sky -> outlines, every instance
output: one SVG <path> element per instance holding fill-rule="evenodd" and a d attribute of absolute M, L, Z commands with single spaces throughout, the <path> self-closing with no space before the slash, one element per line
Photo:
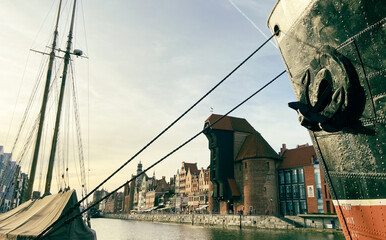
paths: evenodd
<path fill-rule="evenodd" d="M 78 2 L 74 41 L 74 48 L 82 50 L 88 58 L 74 58 L 72 62 L 75 68 L 80 116 L 89 189 L 94 187 L 139 150 L 231 71 L 267 39 L 271 34 L 267 26 L 267 19 L 276 1 L 230 0 L 113 0 L 109 1 L 95 0 L 83 0 Z M 42 62 L 42 55 L 31 50 L 47 51 L 51 41 L 58 1 L 44 0 L 36 1 L 15 0 L 0 2 L 0 142 L 6 152 L 11 152 L 14 141 Z M 140 160 L 145 168 L 168 153 L 202 129 L 205 121 L 211 114 L 224 114 L 285 69 L 278 50 L 273 41 L 265 46 L 233 75 L 164 135 L 105 185 L 104 189 L 111 190 L 128 180 L 135 171 Z M 245 118 L 268 142 L 278 152 L 284 142 L 288 148 L 294 148 L 299 144 L 311 143 L 308 132 L 299 125 L 296 112 L 288 108 L 288 102 L 296 100 L 286 74 L 230 115 Z M 197 162 L 198 168 L 210 166 L 210 154 L 206 137 L 202 135 L 185 147 L 151 170 L 148 175 L 172 177 L 181 166 L 181 162 Z M 67 32 L 59 29 L 59 48 L 64 49 Z M 68 14 L 63 14 L 60 27 L 69 22 Z M 69 1 L 63 0 L 65 12 L 70 7 Z M 29 165 L 24 162 L 23 169 L 28 173 Z M 76 183 L 79 177 L 70 177 Z M 30 160 L 31 154 L 23 156 Z M 38 89 L 37 96 L 41 95 Z"/>

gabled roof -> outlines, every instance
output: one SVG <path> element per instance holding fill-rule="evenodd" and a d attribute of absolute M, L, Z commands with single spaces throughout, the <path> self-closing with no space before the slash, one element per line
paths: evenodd
<path fill-rule="evenodd" d="M 148 187 L 149 191 L 153 191 L 153 190 L 157 192 L 160 192 L 162 189 L 162 184 L 164 187 L 164 191 L 168 191 L 170 189 L 170 185 L 167 183 L 165 178 L 160 179 L 156 180 Z"/>
<path fill-rule="evenodd" d="M 205 181 L 209 181 L 210 180 L 209 177 L 209 169 L 205 169 L 207 170 L 204 170 L 204 179 Z"/>
<path fill-rule="evenodd" d="M 240 132 L 247 133 L 251 134 L 247 136 L 239 151 L 235 160 L 241 160 L 249 158 L 259 158 L 263 157 L 268 158 L 272 158 L 280 160 L 280 156 L 276 152 L 268 143 L 249 123 L 246 119 L 226 116 L 218 122 L 212 126 L 212 129 L 233 131 L 234 132 Z M 222 117 L 222 115 L 213 114 L 204 122 L 212 124 L 216 121 Z"/>
<path fill-rule="evenodd" d="M 201 175 L 201 171 L 203 175 L 205 181 L 208 181 L 209 179 L 209 169 L 203 169 L 203 167 L 200 171 L 200 177 Z"/>
<path fill-rule="evenodd" d="M 255 132 L 255 133 L 248 136 L 247 137 L 242 146 L 236 158 L 236 160 L 241 160 L 251 158 L 271 158 L 281 160 L 280 156 L 279 156 L 263 137 L 257 132 Z"/>
<path fill-rule="evenodd" d="M 313 164 L 313 161 L 316 156 L 315 150 L 314 150 L 313 146 L 299 146 L 298 148 L 292 149 L 286 149 L 281 156 L 283 158 L 283 162 L 277 167 L 282 169 L 285 168 L 297 167 L 302 166 L 309 165 Z"/>
<path fill-rule="evenodd" d="M 218 122 L 213 125 L 212 128 L 213 129 L 223 130 L 236 131 L 240 132 L 253 133 L 257 131 L 245 120 L 246 119 L 227 116 L 226 116 Z M 223 116 L 221 115 L 213 114 L 204 122 L 211 124 L 212 124 L 220 118 Z"/>
<path fill-rule="evenodd" d="M 192 173 L 199 174 L 200 171 L 199 171 L 197 167 L 197 163 L 189 163 L 183 162 L 183 166 L 184 166 L 186 172 L 188 172 L 189 168 L 191 172 Z"/>

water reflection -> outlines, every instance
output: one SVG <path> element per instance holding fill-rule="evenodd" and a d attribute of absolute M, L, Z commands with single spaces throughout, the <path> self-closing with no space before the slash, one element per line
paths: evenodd
<path fill-rule="evenodd" d="M 196 240 L 252 240 L 259 239 L 280 240 L 284 239 L 295 240 L 343 240 L 344 236 L 340 233 L 336 234 L 328 233 L 314 232 L 267 230 L 246 229 L 240 230 L 237 228 L 225 229 L 217 227 L 210 227 L 196 226 L 181 224 L 169 224 L 146 222 L 142 222 L 114 219 L 106 219 L 100 218 L 98 219 L 92 219 L 92 227 L 97 233 L 98 240 L 144 240 L 148 239 L 173 240 L 187 239 Z"/>

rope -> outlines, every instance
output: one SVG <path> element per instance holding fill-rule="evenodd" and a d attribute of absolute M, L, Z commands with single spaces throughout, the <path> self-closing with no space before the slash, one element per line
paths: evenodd
<path fill-rule="evenodd" d="M 277 32 L 270 37 L 245 59 L 235 68 L 219 82 L 190 107 L 181 115 L 162 131 L 154 138 L 135 154 L 115 171 L 97 186 L 92 190 L 83 198 L 78 202 L 78 203 L 82 202 L 90 196 L 105 183 L 134 159 L 148 147 L 166 132 L 181 119 L 188 113 L 197 105 L 211 93 L 219 86 L 225 81 L 236 71 L 246 62 L 257 52 L 276 35 L 279 33 Z"/>
<path fill-rule="evenodd" d="M 75 119 L 76 130 L 77 136 L 76 134 L 78 146 L 78 154 L 80 169 L 81 181 L 82 193 L 82 197 L 87 194 L 86 176 L 84 164 L 84 159 L 83 144 L 81 132 L 80 122 L 78 106 L 77 93 L 75 85 L 75 77 L 74 79 L 75 74 L 73 73 L 74 69 L 72 64 L 70 64 L 70 67 L 72 79 L 72 91 L 73 103 Z"/>
<path fill-rule="evenodd" d="M 108 194 L 104 197 L 94 203 L 79 213 L 68 219 L 63 222 L 44 237 L 45 237 L 54 232 L 58 229 L 74 220 L 102 201 L 106 199 L 123 187 L 136 179 L 140 176 L 145 173 L 152 168 L 157 165 L 170 156 L 182 148 L 203 133 L 206 129 L 203 129 L 188 140 L 160 159 L 147 168 L 139 174 L 133 177 L 129 180 Z M 264 89 L 271 84 L 287 71 L 284 70 L 270 81 L 243 101 L 236 106 L 221 117 L 207 127 L 211 127 L 220 121 L 238 108 L 256 95 Z M 36 239 L 41 239 L 46 232 L 48 231 L 66 216 L 70 213 L 66 213 L 49 226 L 41 233 L 37 237 Z M 73 206 L 69 211 L 79 206 L 79 202 Z"/>
<path fill-rule="evenodd" d="M 204 99 L 220 85 L 226 80 L 246 62 L 256 53 L 267 43 L 275 36 L 279 34 L 279 30 L 271 36 L 262 44 L 245 59 L 235 68 L 218 83 L 197 101 L 181 115 L 160 133 L 122 165 L 108 177 L 79 201 L 64 214 L 58 219 L 48 227 L 40 234 L 39 233 L 38 239 L 42 237 L 44 233 L 50 229 L 56 224 L 69 214 L 85 200 L 93 193 L 98 189 L 112 177 L 122 169 L 142 152 L 160 137 L 166 132 L 189 112 Z M 266 85 L 257 92 L 248 98 L 235 108 L 241 106 L 245 102 L 255 95 L 264 88 L 283 74 L 286 71 L 284 71 L 275 78 L 267 85 Z M 201 132 L 184 144 L 174 151 L 170 155 L 191 141 L 196 137 L 201 134 Z M 91 208 L 89 206 L 86 211 L 82 211 L 81 215 L 82 214 Z M 228 114 L 234 110 L 233 108 Z M 95 206 L 95 202 L 94 204 L 91 206 Z M 138 174 L 135 178 L 139 176 Z"/>

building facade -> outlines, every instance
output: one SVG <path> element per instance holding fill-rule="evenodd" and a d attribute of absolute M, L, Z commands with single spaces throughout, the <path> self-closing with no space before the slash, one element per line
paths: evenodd
<path fill-rule="evenodd" d="M 24 195 L 26 191 L 28 179 L 28 175 L 22 172 L 20 166 L 14 161 L 12 161 L 12 153 L 5 153 L 3 146 L 0 146 L 0 197 L 2 200 L 0 210 L 0 212 L 5 212 L 17 207 L 23 202 Z"/>
<path fill-rule="evenodd" d="M 205 169 L 201 168 L 199 175 L 199 188 L 198 188 L 200 193 L 205 192 L 207 193 L 209 190 L 209 183 L 210 179 L 209 178 L 209 173 L 210 169 L 208 166 L 208 169 Z"/>
<path fill-rule="evenodd" d="M 287 149 L 284 143 L 279 154 L 280 154 L 284 161 L 278 166 L 280 207 L 280 215 L 292 215 L 312 213 L 335 213 L 330 194 L 327 187 L 320 165 L 313 146 L 309 146 L 308 144 L 298 146 L 294 149 Z"/>
<path fill-rule="evenodd" d="M 146 209 L 150 209 L 154 207 L 163 206 L 165 206 L 166 201 L 167 201 L 170 196 L 170 192 L 171 188 L 169 182 L 168 184 L 165 177 L 161 177 L 163 178 L 159 180 L 154 180 L 148 187 L 146 194 Z"/>
<path fill-rule="evenodd" d="M 93 203 L 94 203 L 100 200 L 105 197 L 108 193 L 106 190 L 102 189 L 94 192 L 93 197 Z M 104 212 L 106 205 L 106 201 L 108 200 L 103 200 L 94 207 L 102 212 Z"/>
<path fill-rule="evenodd" d="M 210 175 L 210 180 L 212 184 L 209 189 L 210 195 L 213 199 L 209 199 L 209 210 L 212 212 L 219 212 L 220 214 L 237 213 L 246 215 L 253 214 L 278 214 L 277 173 L 276 169 L 281 160 L 279 156 L 259 133 L 244 119 L 232 117 L 226 117 L 217 122 L 222 116 L 213 114 L 205 121 L 204 132 L 209 142 L 209 148 L 211 152 Z"/>
<path fill-rule="evenodd" d="M 107 213 L 118 213 L 122 212 L 123 208 L 123 192 L 115 192 L 108 198 L 104 212 Z"/>

